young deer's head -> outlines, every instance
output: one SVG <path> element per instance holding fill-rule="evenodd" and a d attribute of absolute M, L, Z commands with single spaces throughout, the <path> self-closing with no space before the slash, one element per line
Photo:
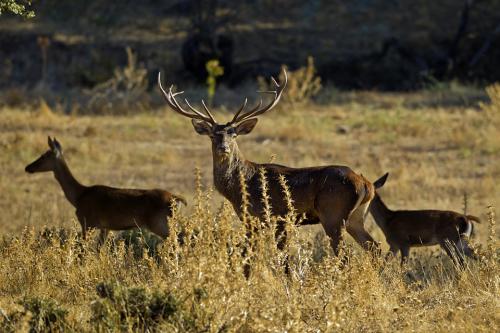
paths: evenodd
<path fill-rule="evenodd" d="M 58 162 L 63 158 L 62 152 L 62 148 L 59 142 L 54 138 L 53 140 L 49 135 L 48 140 L 48 145 L 50 149 L 48 150 L 37 159 L 25 167 L 25 171 L 29 173 L 43 172 L 54 171 L 56 167 Z"/>
<path fill-rule="evenodd" d="M 279 101 L 287 82 L 287 76 L 285 71 L 284 73 L 285 81 L 280 86 L 273 77 L 272 80 L 277 89 L 270 91 L 263 91 L 262 93 L 273 94 L 273 99 L 267 106 L 262 106 L 263 103 L 262 98 L 257 106 L 251 110 L 242 113 L 247 104 L 247 98 L 229 123 L 221 124 L 217 122 L 202 99 L 202 103 L 205 113 L 200 112 L 191 106 L 187 99 L 184 100 L 190 111 L 184 110 L 175 97 L 184 92 L 172 92 L 173 86 L 171 86 L 168 92 L 162 87 L 160 72 L 158 76 L 158 83 L 167 103 L 175 112 L 192 119 L 193 126 L 196 132 L 201 135 L 206 135 L 210 137 L 212 144 L 212 149 L 214 156 L 219 160 L 227 159 L 236 149 L 237 145 L 235 140 L 238 135 L 244 135 L 250 133 L 257 123 L 257 116 L 270 110 L 276 106 Z"/>

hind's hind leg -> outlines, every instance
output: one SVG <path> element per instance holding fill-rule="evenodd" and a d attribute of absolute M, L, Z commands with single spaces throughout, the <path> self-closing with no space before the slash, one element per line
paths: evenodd
<path fill-rule="evenodd" d="M 444 241 L 440 243 L 440 245 L 445 251 L 455 264 L 461 267 L 464 267 L 464 259 L 463 254 L 456 246 L 456 244 L 448 241 Z"/>
<path fill-rule="evenodd" d="M 147 227 L 150 231 L 154 233 L 163 239 L 167 238 L 169 234 L 168 219 L 168 213 L 162 212 L 155 215 L 148 224 Z"/>
<path fill-rule="evenodd" d="M 477 260 L 477 257 L 472 249 L 469 244 L 466 238 L 461 237 L 455 244 L 455 246 L 457 249 L 457 251 L 465 255 L 470 258 Z"/>

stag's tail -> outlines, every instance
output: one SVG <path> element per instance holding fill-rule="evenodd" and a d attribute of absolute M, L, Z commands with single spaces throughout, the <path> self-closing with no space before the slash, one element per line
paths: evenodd
<path fill-rule="evenodd" d="M 179 209 L 181 205 L 187 206 L 187 202 L 185 198 L 179 195 L 173 195 L 174 199 L 176 202 L 178 206 Z"/>

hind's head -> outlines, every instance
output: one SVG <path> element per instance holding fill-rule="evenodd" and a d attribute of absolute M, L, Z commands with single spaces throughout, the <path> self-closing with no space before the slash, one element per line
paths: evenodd
<path fill-rule="evenodd" d="M 49 149 L 38 158 L 34 161 L 26 166 L 25 169 L 26 172 L 31 173 L 43 172 L 54 171 L 58 163 L 63 160 L 62 149 L 61 144 L 54 138 L 53 140 L 49 135 L 48 139 L 48 143 Z"/>

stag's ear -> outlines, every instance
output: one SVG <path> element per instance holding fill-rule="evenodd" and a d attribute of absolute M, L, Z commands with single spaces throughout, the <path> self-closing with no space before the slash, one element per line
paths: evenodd
<path fill-rule="evenodd" d="M 382 187 L 385 183 L 388 177 L 389 173 L 387 173 L 385 174 L 373 183 L 374 187 L 377 189 Z"/>
<path fill-rule="evenodd" d="M 247 120 L 246 120 L 237 125 L 237 127 L 235 128 L 237 135 L 244 135 L 250 133 L 254 128 L 258 120 L 257 118 L 252 118 Z"/>
<path fill-rule="evenodd" d="M 196 132 L 201 135 L 207 135 L 211 134 L 212 130 L 212 128 L 210 124 L 204 121 L 199 120 L 195 119 L 192 119 L 192 124 Z"/>

